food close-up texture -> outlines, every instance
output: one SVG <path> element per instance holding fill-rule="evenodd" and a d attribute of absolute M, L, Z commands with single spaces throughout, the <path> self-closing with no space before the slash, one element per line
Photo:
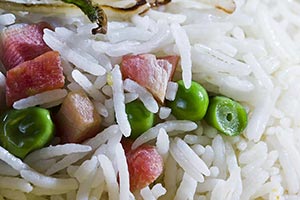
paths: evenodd
<path fill-rule="evenodd" d="M 295 0 L 0 0 L 0 200 L 206 200 L 300 200 L 300 1 Z"/>

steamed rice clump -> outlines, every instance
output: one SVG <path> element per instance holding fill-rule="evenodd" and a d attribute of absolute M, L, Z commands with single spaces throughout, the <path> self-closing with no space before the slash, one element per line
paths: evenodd
<path fill-rule="evenodd" d="M 106 128 L 96 136 L 81 144 L 54 145 L 33 152 L 22 161 L 0 147 L 0 199 L 28 200 L 33 199 L 69 200 L 126 199 L 157 199 L 168 200 L 172 199 L 219 200 L 278 199 L 293 200 L 300 199 L 300 83 L 300 1 L 266 0 L 234 0 L 236 8 L 232 14 L 226 13 L 215 4 L 202 0 L 173 0 L 170 4 L 133 17 L 128 21 L 109 21 L 107 35 L 91 35 L 90 31 L 94 24 L 90 24 L 84 16 L 70 17 L 63 15 L 44 16 L 28 13 L 11 13 L 4 10 L 0 10 L 0 29 L 15 23 L 31 23 L 41 21 L 47 21 L 56 27 L 54 31 L 45 30 L 44 40 L 53 49 L 59 51 L 63 59 L 64 74 L 69 82 L 65 89 L 48 92 L 17 101 L 13 106 L 17 109 L 36 105 L 51 107 L 60 104 L 68 92 L 82 88 L 90 97 L 103 119 L 102 123 Z M 175 75 L 176 79 L 183 79 L 187 87 L 194 80 L 202 84 L 210 92 L 224 95 L 239 101 L 246 107 L 249 114 L 249 124 L 241 136 L 229 137 L 219 134 L 216 130 L 202 122 L 179 121 L 170 115 L 170 108 L 158 105 L 150 94 L 136 83 L 129 80 L 122 81 L 119 66 L 122 55 L 152 53 L 158 55 L 178 54 L 182 59 Z M 143 134 L 134 142 L 133 147 L 149 142 L 155 145 L 164 160 L 164 170 L 162 176 L 154 183 L 132 194 L 129 189 L 129 176 L 124 151 L 120 143 L 121 137 L 130 135 L 130 128 L 123 105 L 139 97 L 150 110 L 166 121 L 158 124 Z M 169 82 L 167 92 L 167 99 L 173 99 L 177 89 L 176 83 Z M 0 88 L 2 93 L 5 87 L 5 76 L 0 73 Z M 227 1 L 212 1 L 222 3 Z"/>

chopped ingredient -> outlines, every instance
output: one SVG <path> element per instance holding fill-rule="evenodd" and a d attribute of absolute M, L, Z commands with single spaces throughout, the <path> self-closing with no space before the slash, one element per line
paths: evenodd
<path fill-rule="evenodd" d="M 234 136 L 239 134 L 246 128 L 248 120 L 247 117 L 247 113 L 245 109 L 242 105 L 237 102 L 232 100 L 229 98 L 221 96 L 217 96 L 210 99 L 210 104 L 207 111 L 205 118 L 208 124 L 209 124 L 215 128 L 222 133 L 229 136 Z"/>
<path fill-rule="evenodd" d="M 100 33 L 105 34 L 107 31 L 107 17 L 102 8 L 98 5 L 93 5 L 91 0 L 62 0 L 63 2 L 73 4 L 75 5 L 82 10 L 85 15 L 87 15 L 87 16 L 91 22 L 96 22 L 98 26 L 98 27 L 93 29 L 92 32 L 94 34 Z"/>
<path fill-rule="evenodd" d="M 124 56 L 121 65 L 121 69 L 123 78 L 129 78 L 135 81 L 150 91 L 153 95 L 160 103 L 164 102 L 167 86 L 168 81 L 172 78 L 174 72 L 179 58 L 178 56 L 169 56 L 164 58 L 158 59 L 152 54 L 144 54 L 140 55 L 130 55 Z"/>
<path fill-rule="evenodd" d="M 171 2 L 171 0 L 148 0 L 148 2 L 151 6 L 152 7 L 158 7 L 158 6 L 167 4 Z"/>
<path fill-rule="evenodd" d="M 23 63 L 11 69 L 7 72 L 6 87 L 6 101 L 8 106 L 12 105 L 14 101 L 33 95 L 46 91 L 61 88 L 64 86 L 64 81 L 63 70 L 61 66 L 61 60 L 58 52 L 54 51 L 50 51 L 43 54 L 32 60 Z"/>
<path fill-rule="evenodd" d="M 0 127 L 0 144 L 11 153 L 20 158 L 24 158 L 26 155 L 34 150 L 39 149 L 49 144 L 54 135 L 54 125 L 52 121 L 50 116 L 50 112 L 46 109 L 36 107 L 33 107 L 20 110 L 11 110 L 5 113 L 1 116 Z"/>
<path fill-rule="evenodd" d="M 83 91 L 77 91 L 75 92 L 70 92 L 64 100 L 59 111 L 55 117 L 55 121 L 57 128 L 58 133 L 61 137 L 61 143 L 79 143 L 87 139 L 96 135 L 100 130 L 101 126 L 101 117 L 97 112 L 93 104 L 88 97 Z"/>
<path fill-rule="evenodd" d="M 29 24 L 23 25 L 17 25 L 11 26 L 3 31 L 1 34 L 1 60 L 6 70 L 8 70 L 24 62 L 35 58 L 40 55 L 46 52 L 51 50 L 46 44 L 43 40 L 43 29 L 47 28 L 51 29 L 50 25 L 46 22 L 43 22 L 35 24 L 27 25 Z"/>
<path fill-rule="evenodd" d="M 130 179 L 130 190 L 133 192 L 137 190 L 141 189 L 147 186 L 153 182 L 159 177 L 163 170 L 163 160 L 161 156 L 157 151 L 155 147 L 147 144 L 143 144 L 135 149 L 131 149 L 131 144 L 132 146 L 133 141 L 128 139 L 122 139 L 122 143 L 125 153 L 127 161 Z"/>
<path fill-rule="evenodd" d="M 168 61 L 172 66 L 172 71 L 170 73 L 169 80 L 170 82 L 173 76 L 179 61 L 180 57 L 178 56 L 173 55 L 169 55 L 169 56 L 158 57 L 157 59 L 160 61 L 161 60 L 163 60 L 163 62 L 159 64 L 164 64 L 168 63 L 164 61 Z M 164 66 L 162 65 L 164 69 L 168 69 L 167 66 Z"/>
<path fill-rule="evenodd" d="M 209 102 L 209 98 L 207 93 L 205 89 L 198 83 L 194 81 L 193 80 L 190 89 L 186 89 L 182 80 L 181 80 L 179 81 L 178 82 L 178 88 L 175 99 L 174 101 L 168 101 L 167 104 L 171 109 L 172 107 L 172 114 L 178 119 L 197 121 L 201 120 L 205 115 L 208 107 Z"/>
<path fill-rule="evenodd" d="M 130 137 L 132 138 L 136 138 L 141 134 L 153 126 L 154 116 L 154 114 L 147 110 L 147 109 L 141 101 L 137 100 L 131 102 L 126 104 L 126 111 L 131 128 L 131 133 Z"/>
<path fill-rule="evenodd" d="M 64 3 L 64 1 L 52 0 L 30 0 L 25 1 L 7 0 L 0 0 L 0 8 L 7 11 L 16 12 L 26 12 L 45 15 L 66 15 L 70 17 L 74 17 L 82 15 L 82 11 L 79 7 L 74 5 L 70 0 L 69 3 Z M 95 21 L 98 23 L 102 21 L 102 26 L 103 28 L 105 24 L 103 20 L 105 16 L 106 17 L 112 20 L 128 20 L 135 15 L 144 13 L 148 11 L 152 7 L 156 7 L 162 5 L 166 3 L 151 4 L 144 0 L 135 0 L 135 3 L 131 0 L 126 2 L 120 6 L 119 5 L 115 6 L 115 1 L 106 1 L 100 0 L 92 2 L 98 3 L 100 5 L 91 5 L 95 8 L 91 8 L 91 10 L 98 9 L 102 12 L 97 14 L 102 17 Z M 103 12 L 99 9 L 103 9 L 104 13 Z M 78 3 L 74 0 L 73 2 Z M 94 15 L 91 11 L 92 16 Z M 170 0 L 166 0 L 166 2 Z"/>

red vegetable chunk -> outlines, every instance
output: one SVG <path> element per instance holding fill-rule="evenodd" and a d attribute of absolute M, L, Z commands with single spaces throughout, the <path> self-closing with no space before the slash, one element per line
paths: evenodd
<path fill-rule="evenodd" d="M 35 24 L 27 25 L 15 25 L 8 28 L 4 30 L 1 34 L 1 60 L 6 70 L 8 70 L 26 61 L 33 59 L 42 54 L 46 52 L 51 50 L 46 44 L 43 40 L 43 29 L 47 28 L 51 28 L 49 24 L 44 22 Z"/>
<path fill-rule="evenodd" d="M 147 186 L 156 180 L 161 174 L 163 170 L 163 159 L 157 151 L 155 147 L 147 144 L 144 144 L 135 149 L 131 150 L 132 141 L 128 139 L 123 139 L 122 143 L 125 153 L 127 161 L 130 179 L 130 190 L 132 191 L 139 190 Z"/>
<path fill-rule="evenodd" d="M 172 72 L 171 70 L 169 80 L 170 82 L 174 74 L 176 67 L 178 64 L 180 57 L 175 55 L 168 55 L 170 56 L 159 57 L 158 60 L 162 60 L 167 61 L 172 65 Z"/>
<path fill-rule="evenodd" d="M 168 81 L 171 80 L 172 77 L 178 62 L 179 58 L 178 56 L 169 56 L 158 59 L 154 55 L 150 54 L 143 54 L 141 55 L 128 55 L 124 56 L 121 65 L 121 69 L 123 78 L 129 78 L 135 81 L 150 91 L 153 95 L 160 103 L 164 102 L 167 86 Z"/>
<path fill-rule="evenodd" d="M 61 136 L 61 143 L 79 143 L 87 139 L 96 135 L 100 131 L 101 125 L 101 118 L 95 109 L 93 104 L 88 97 L 83 91 L 78 91 L 74 92 L 70 92 L 65 99 L 60 109 L 55 118 L 58 134 Z"/>
<path fill-rule="evenodd" d="M 54 51 L 50 51 L 32 60 L 23 63 L 11 69 L 7 72 L 6 87 L 6 101 L 8 106 L 12 106 L 13 102 L 26 97 L 50 90 L 61 88 L 64 86 L 64 81 L 63 70 L 61 66 L 61 60 L 58 52 Z"/>

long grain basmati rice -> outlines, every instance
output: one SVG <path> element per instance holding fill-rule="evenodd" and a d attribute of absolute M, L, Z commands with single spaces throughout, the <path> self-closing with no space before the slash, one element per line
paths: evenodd
<path fill-rule="evenodd" d="M 103 130 L 94 137 L 80 144 L 58 144 L 55 139 L 53 145 L 36 151 L 28 155 L 24 161 L 13 156 L 0 146 L 0 199 L 36 200 L 113 199 L 196 199 L 200 200 L 213 199 L 217 200 L 280 199 L 295 200 L 300 198 L 300 139 L 299 135 L 300 89 L 299 83 L 300 75 L 300 32 L 299 13 L 300 5 L 298 1 L 260 0 L 172 0 L 172 2 L 156 8 L 150 8 L 141 15 L 126 16 L 115 21 L 111 16 L 113 9 L 109 11 L 108 31 L 106 35 L 93 35 L 89 32 L 95 26 L 78 12 L 71 18 L 67 13 L 55 15 L 56 10 L 44 16 L 29 12 L 8 12 L 6 7 L 0 10 L 0 31 L 13 24 L 46 21 L 53 26 L 53 30 L 45 29 L 44 40 L 52 49 L 60 52 L 66 83 L 64 88 L 39 94 L 22 99 L 14 103 L 13 108 L 20 109 L 33 106 L 48 108 L 60 105 L 69 91 L 84 90 L 92 100 L 98 113 L 103 117 L 102 124 Z M 180 62 L 167 86 L 166 101 L 174 101 L 178 87 L 176 81 L 183 79 L 185 86 L 189 87 L 192 80 L 201 83 L 211 95 L 224 95 L 238 101 L 246 108 L 249 118 L 247 129 L 240 136 L 230 137 L 222 135 L 215 129 L 206 124 L 205 120 L 195 122 L 176 120 L 167 104 L 160 105 L 148 90 L 129 79 L 123 81 L 120 66 L 123 55 L 136 54 L 150 53 L 160 57 L 168 55 L 180 55 Z M 154 145 L 163 158 L 164 170 L 155 183 L 135 192 L 130 191 L 128 167 L 126 163 L 126 156 L 120 142 L 123 136 L 130 136 L 131 129 L 125 110 L 126 103 L 140 99 L 147 109 L 159 116 L 153 127 L 140 135 L 133 144 L 132 149 L 146 143 Z M 128 9 L 138 1 L 132 0 L 100 0 L 102 4 Z M 6 82 L 4 66 L 0 64 L 2 69 L 0 75 L 0 102 L 5 102 L 5 94 Z M 155 1 L 147 1 L 146 8 Z M 0 110 L 7 109 L 1 103 Z"/>

